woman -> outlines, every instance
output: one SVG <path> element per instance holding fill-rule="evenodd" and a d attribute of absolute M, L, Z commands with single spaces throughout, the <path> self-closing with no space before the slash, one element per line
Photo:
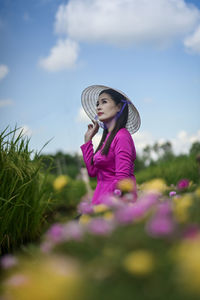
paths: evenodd
<path fill-rule="evenodd" d="M 115 193 L 118 187 L 117 184 L 121 179 L 130 178 L 135 182 L 134 169 L 134 161 L 136 158 L 136 153 L 134 143 L 132 139 L 131 134 L 137 131 L 140 126 L 140 117 L 138 111 L 127 96 L 120 91 L 105 86 L 95 85 L 85 89 L 82 94 L 82 104 L 85 111 L 93 122 L 93 124 L 89 124 L 87 132 L 85 134 L 85 142 L 81 147 L 83 158 L 87 168 L 90 177 L 97 177 L 97 185 L 92 200 L 92 204 L 97 204 L 102 203 L 105 196 L 109 194 Z M 103 129 L 103 134 L 100 142 L 94 154 L 92 139 L 99 130 L 100 125 Z"/>

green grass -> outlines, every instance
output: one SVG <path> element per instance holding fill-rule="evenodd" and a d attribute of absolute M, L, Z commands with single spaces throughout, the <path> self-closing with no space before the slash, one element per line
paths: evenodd
<path fill-rule="evenodd" d="M 7 127 L 0 135 L 0 225 L 0 241 L 1 253 L 11 251 L 21 244 L 33 240 L 39 236 L 42 225 L 45 221 L 43 214 L 48 205 L 49 197 L 49 192 L 46 188 L 47 173 L 43 175 L 40 171 L 42 165 L 42 161 L 36 153 L 34 159 L 31 159 L 32 151 L 29 150 L 29 140 L 23 136 L 22 132 L 17 129 L 11 130 Z"/>

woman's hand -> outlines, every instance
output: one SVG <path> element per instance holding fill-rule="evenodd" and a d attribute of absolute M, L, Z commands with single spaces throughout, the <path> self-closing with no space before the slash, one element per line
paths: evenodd
<path fill-rule="evenodd" d="M 88 125 L 88 129 L 86 133 L 85 134 L 84 139 L 85 137 L 85 143 L 92 139 L 98 131 L 99 130 L 99 126 L 97 122 L 94 122 L 92 119 L 93 125 L 91 124 Z"/>

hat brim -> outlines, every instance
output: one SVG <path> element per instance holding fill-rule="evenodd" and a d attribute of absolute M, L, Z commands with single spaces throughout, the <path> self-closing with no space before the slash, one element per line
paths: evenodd
<path fill-rule="evenodd" d="M 81 95 L 81 102 L 84 110 L 88 116 L 91 120 L 95 121 L 96 111 L 96 103 L 98 99 L 100 92 L 106 89 L 111 89 L 115 90 L 120 93 L 129 101 L 128 108 L 128 119 L 126 125 L 127 130 L 132 134 L 136 132 L 139 128 L 141 124 L 141 121 L 140 116 L 138 111 L 132 102 L 128 97 L 126 94 L 121 91 L 107 86 L 101 85 L 93 85 L 84 89 Z"/>

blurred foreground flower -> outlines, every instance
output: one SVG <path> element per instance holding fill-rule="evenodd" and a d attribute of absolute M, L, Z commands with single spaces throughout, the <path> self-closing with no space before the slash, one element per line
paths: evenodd
<path fill-rule="evenodd" d="M 147 275 L 153 271 L 155 262 L 154 260 L 154 256 L 149 251 L 145 250 L 136 250 L 138 251 L 133 251 L 128 254 L 123 261 L 123 265 L 126 270 L 134 275 L 143 276 Z"/>
<path fill-rule="evenodd" d="M 165 181 L 163 179 L 157 178 L 158 179 L 154 179 L 150 181 L 144 183 L 141 187 L 143 191 L 148 191 L 161 193 L 165 191 L 167 187 Z"/>
<path fill-rule="evenodd" d="M 121 190 L 123 192 L 130 192 L 135 190 L 135 182 L 130 178 L 126 178 L 121 180 L 117 183 L 117 188 Z"/>
<path fill-rule="evenodd" d="M 189 209 L 192 205 L 193 201 L 192 196 L 188 194 L 186 194 L 181 197 L 176 198 L 173 198 L 173 204 L 174 204 L 173 208 L 174 214 L 175 217 L 178 222 L 182 223 L 187 221 L 189 217 Z"/>
<path fill-rule="evenodd" d="M 59 176 L 54 180 L 53 185 L 54 189 L 57 191 L 61 190 L 64 186 L 66 186 L 69 181 L 69 180 L 68 176 L 64 175 L 61 175 Z"/>
<path fill-rule="evenodd" d="M 12 268 L 12 267 L 17 265 L 18 263 L 18 259 L 14 256 L 10 254 L 7 254 L 3 256 L 0 261 L 0 264 L 3 269 L 7 269 Z"/>
<path fill-rule="evenodd" d="M 93 219 L 92 219 L 90 223 L 88 224 L 88 228 L 89 232 L 90 232 L 96 235 L 108 235 L 112 232 L 114 228 L 114 224 L 108 220 L 105 219 L 100 217 L 98 217 Z"/>
<path fill-rule="evenodd" d="M 84 294 L 83 285 L 83 280 L 81 277 L 80 267 L 77 261 L 71 258 L 67 257 L 50 256 L 46 256 L 27 261 L 22 261 L 20 267 L 17 272 L 11 274 L 3 283 L 4 295 L 5 299 L 14 300 L 33 300 L 37 299 L 48 300 L 70 300 L 83 299 L 82 295 Z"/>
<path fill-rule="evenodd" d="M 174 259 L 175 258 L 177 270 L 177 280 L 179 283 L 182 290 L 183 286 L 185 289 L 194 293 L 200 295 L 200 235 L 197 235 L 199 236 L 193 239 L 187 239 L 180 243 L 180 244 L 176 249 L 173 254 Z"/>

